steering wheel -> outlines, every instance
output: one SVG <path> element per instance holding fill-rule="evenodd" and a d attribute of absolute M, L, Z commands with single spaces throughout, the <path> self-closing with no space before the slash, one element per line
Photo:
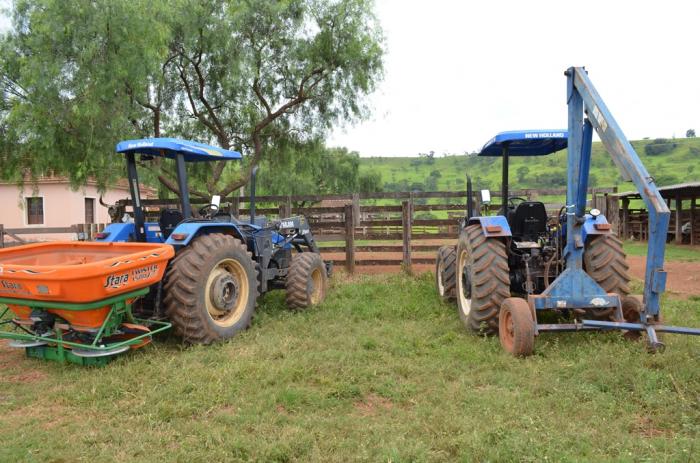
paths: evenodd
<path fill-rule="evenodd" d="M 219 206 L 215 204 L 208 204 L 199 209 L 199 214 L 202 216 L 210 218 L 219 211 Z"/>
<path fill-rule="evenodd" d="M 517 200 L 518 204 L 524 202 L 528 201 L 527 200 L 527 199 L 520 197 L 509 197 L 508 199 L 508 203 L 509 207 L 515 208 L 518 205 L 515 203 Z"/>

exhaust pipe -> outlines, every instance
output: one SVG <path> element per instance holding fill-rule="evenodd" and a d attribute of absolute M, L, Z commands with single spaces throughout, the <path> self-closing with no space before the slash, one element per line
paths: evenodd
<path fill-rule="evenodd" d="M 467 208 L 466 212 L 467 220 L 475 216 L 474 213 L 474 209 L 473 192 L 471 176 L 467 175 L 467 202 L 466 206 Z"/>

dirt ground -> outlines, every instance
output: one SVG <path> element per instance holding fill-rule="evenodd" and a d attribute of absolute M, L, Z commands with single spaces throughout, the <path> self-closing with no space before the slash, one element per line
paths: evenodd
<path fill-rule="evenodd" d="M 666 261 L 665 268 L 668 273 L 666 290 L 685 297 L 693 295 L 700 295 L 700 262 L 688 262 Z M 644 280 L 645 258 L 640 256 L 628 256 L 627 260 L 630 265 L 630 269 L 633 279 Z M 364 274 L 398 273 L 401 269 L 397 266 L 356 266 L 356 272 Z M 376 252 L 372 253 L 357 253 L 355 258 L 359 260 L 368 259 L 401 259 L 401 254 L 388 252 Z M 421 264 L 412 266 L 413 271 L 419 273 L 427 271 L 434 271 L 434 265 Z M 344 260 L 345 255 L 340 253 L 323 253 L 324 259 Z M 434 257 L 435 252 L 414 252 L 413 257 Z"/>
<path fill-rule="evenodd" d="M 664 267 L 668 274 L 667 281 L 666 290 L 683 296 L 700 295 L 700 262 L 689 262 L 665 261 Z M 644 276 L 646 262 L 644 257 L 640 256 L 628 256 L 627 258 L 633 278 L 643 280 Z"/>

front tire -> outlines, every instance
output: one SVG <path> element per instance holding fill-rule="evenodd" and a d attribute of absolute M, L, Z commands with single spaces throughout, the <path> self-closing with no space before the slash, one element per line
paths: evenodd
<path fill-rule="evenodd" d="M 505 243 L 498 238 L 486 238 L 479 223 L 464 228 L 460 235 L 457 248 L 456 288 L 459 316 L 465 326 L 472 331 L 493 334 L 498 331 L 498 314 L 503 300 L 510 296 L 510 290 L 509 271 Z"/>
<path fill-rule="evenodd" d="M 186 342 L 194 344 L 207 344 L 232 337 L 249 326 L 258 296 L 256 267 L 251 255 L 244 244 L 233 236 L 214 233 L 195 237 L 187 248 L 179 252 L 168 268 L 166 275 L 164 305 L 166 314 L 173 324 L 174 332 Z"/>
<path fill-rule="evenodd" d="M 286 301 L 288 308 L 298 310 L 306 308 L 310 306 L 320 304 L 325 298 L 327 287 L 327 277 L 325 265 L 320 254 L 309 252 L 294 254 L 287 276 L 286 285 Z"/>
<path fill-rule="evenodd" d="M 447 302 L 456 300 L 456 280 L 455 276 L 456 264 L 456 251 L 455 246 L 441 246 L 437 253 L 435 274 L 436 280 L 436 287 L 439 295 L 442 300 Z"/>

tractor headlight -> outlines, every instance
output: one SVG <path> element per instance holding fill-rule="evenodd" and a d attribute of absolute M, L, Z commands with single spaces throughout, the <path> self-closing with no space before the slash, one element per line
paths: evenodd
<path fill-rule="evenodd" d="M 597 218 L 601 213 L 601 211 L 595 208 L 594 208 L 590 210 L 590 214 L 593 218 Z"/>

